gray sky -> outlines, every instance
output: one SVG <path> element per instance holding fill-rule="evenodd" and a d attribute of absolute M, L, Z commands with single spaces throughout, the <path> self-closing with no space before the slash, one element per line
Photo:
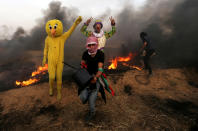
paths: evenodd
<path fill-rule="evenodd" d="M 43 17 L 43 11 L 47 9 L 49 4 L 52 0 L 0 0 L 0 19 L 1 17 L 0 25 L 0 29 L 1 31 L 7 28 L 9 28 L 10 32 L 15 31 L 16 28 L 20 26 L 24 28 L 25 30 L 29 30 L 30 29 L 36 25 L 36 20 Z M 60 0 L 63 6 L 74 8 L 77 8 L 79 12 L 78 14 L 85 17 L 89 17 L 91 16 L 93 17 L 102 14 L 105 10 L 110 9 L 112 10 L 112 13 L 115 13 L 122 9 L 123 5 L 128 1 L 138 10 L 138 8 L 142 6 L 146 0 Z"/>

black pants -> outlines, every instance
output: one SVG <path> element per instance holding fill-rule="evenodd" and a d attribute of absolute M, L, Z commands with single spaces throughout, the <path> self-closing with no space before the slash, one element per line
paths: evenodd
<path fill-rule="evenodd" d="M 146 55 L 143 57 L 145 69 L 149 71 L 149 74 L 152 74 L 152 69 L 150 65 L 150 59 L 151 55 L 156 51 L 153 49 L 149 50 L 146 50 Z"/>

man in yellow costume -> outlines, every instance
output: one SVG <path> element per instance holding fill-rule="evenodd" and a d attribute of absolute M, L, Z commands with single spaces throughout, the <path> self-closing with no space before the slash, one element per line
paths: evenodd
<path fill-rule="evenodd" d="M 45 40 L 45 44 L 43 61 L 42 63 L 43 67 L 46 63 L 47 58 L 48 60 L 48 64 L 49 82 L 50 87 L 49 90 L 49 95 L 52 96 L 53 94 L 53 89 L 55 78 L 56 76 L 57 86 L 57 99 L 60 100 L 61 98 L 62 79 L 63 66 L 64 58 L 64 44 L 68 38 L 72 33 L 77 26 L 82 20 L 81 16 L 79 16 L 68 31 L 63 33 L 63 26 L 61 21 L 56 19 L 51 20 L 46 23 L 46 31 L 48 35 Z"/>

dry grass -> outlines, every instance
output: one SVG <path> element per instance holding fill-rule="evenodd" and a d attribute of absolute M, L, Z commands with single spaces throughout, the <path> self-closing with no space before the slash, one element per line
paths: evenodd
<path fill-rule="evenodd" d="M 53 97 L 48 96 L 48 83 L 44 83 L 37 85 L 12 90 L 0 93 L 0 129 L 27 130 L 94 130 L 92 131 L 101 130 L 111 130 L 115 131 L 120 130 L 144 130 L 152 131 L 155 130 L 175 131 L 180 130 L 190 130 L 197 129 L 198 119 L 198 101 L 197 103 L 198 95 L 198 88 L 189 84 L 189 73 L 187 69 L 156 69 L 153 76 L 146 78 L 143 71 L 132 70 L 121 74 L 115 74 L 118 76 L 109 75 L 109 81 L 116 93 L 114 97 L 107 93 L 107 104 L 105 105 L 99 93 L 96 105 L 96 117 L 88 124 L 85 123 L 84 118 L 88 110 L 88 105 L 82 105 L 77 95 L 76 85 L 73 83 L 64 82 L 62 93 L 63 98 L 60 103 L 56 101 L 56 89 Z M 197 77 L 197 73 L 192 75 Z M 196 78 L 192 79 L 192 81 Z"/>

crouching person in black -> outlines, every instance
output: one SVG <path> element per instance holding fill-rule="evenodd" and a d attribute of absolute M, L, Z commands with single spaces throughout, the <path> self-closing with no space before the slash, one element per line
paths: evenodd
<path fill-rule="evenodd" d="M 141 40 L 143 41 L 143 45 L 141 49 L 141 52 L 144 52 L 142 53 L 143 55 L 144 66 L 147 71 L 148 70 L 150 76 L 152 73 L 152 69 L 150 65 L 150 57 L 153 55 L 155 55 L 155 51 L 152 47 L 151 41 L 148 36 L 147 33 L 143 32 L 141 32 L 140 35 Z"/>
<path fill-rule="evenodd" d="M 88 69 L 86 70 L 90 73 L 89 74 L 93 76 L 93 78 L 90 82 L 89 86 L 85 88 L 81 91 L 79 96 L 81 100 L 83 103 L 84 105 L 88 100 L 89 106 L 89 113 L 87 117 L 86 115 L 86 121 L 88 121 L 92 119 L 94 117 L 95 113 L 95 104 L 98 92 L 100 87 L 100 83 L 99 83 L 98 79 L 101 75 L 103 71 L 104 58 L 104 54 L 102 51 L 98 50 L 98 41 L 96 37 L 90 36 L 92 37 L 88 37 L 86 45 L 87 50 L 83 53 L 81 64 L 84 67 Z"/>

